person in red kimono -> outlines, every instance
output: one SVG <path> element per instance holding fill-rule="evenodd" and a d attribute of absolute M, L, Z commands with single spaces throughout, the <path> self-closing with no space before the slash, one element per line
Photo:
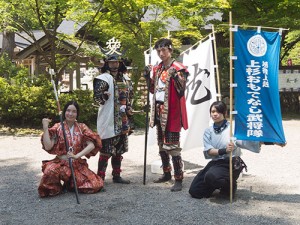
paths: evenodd
<path fill-rule="evenodd" d="M 183 172 L 182 167 L 183 167 L 181 154 L 180 141 L 180 134 L 181 128 L 188 129 L 188 124 L 185 98 L 184 94 L 186 87 L 186 82 L 188 74 L 187 68 L 180 63 L 171 58 L 173 50 L 171 39 L 162 38 L 155 43 L 155 48 L 159 57 L 162 61 L 158 65 L 153 67 L 153 75 L 150 79 L 149 73 L 145 76 L 150 83 L 150 91 L 153 95 L 150 123 L 150 127 L 157 126 L 157 136 L 160 156 L 162 161 L 163 174 L 159 179 L 154 181 L 156 183 L 161 183 L 171 180 L 171 172 L 170 155 L 172 160 L 174 171 L 175 184 L 172 186 L 171 191 L 181 191 L 182 189 Z"/>
<path fill-rule="evenodd" d="M 39 197 L 55 196 L 67 190 L 69 191 L 74 189 L 73 181 L 71 178 L 71 170 L 69 166 L 69 158 L 72 158 L 72 160 L 78 191 L 82 193 L 95 193 L 101 190 L 103 186 L 103 180 L 96 174 L 88 168 L 87 160 L 81 157 L 91 158 L 91 156 L 95 156 L 102 147 L 102 143 L 99 135 L 95 133 L 84 124 L 77 122 L 77 120 L 79 113 L 79 105 L 74 101 L 70 101 L 65 106 L 63 112 L 63 120 L 67 141 L 69 145 L 70 151 L 67 152 L 62 128 L 60 123 L 53 124 L 53 127 L 49 128 L 48 127 L 51 120 L 47 118 L 42 119 L 43 129 L 44 132 L 41 139 L 43 149 L 50 154 L 57 155 L 54 159 L 41 162 L 43 175 L 38 188 Z"/>

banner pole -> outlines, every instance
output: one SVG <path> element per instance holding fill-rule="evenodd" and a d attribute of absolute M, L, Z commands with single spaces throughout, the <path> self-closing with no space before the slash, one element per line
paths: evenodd
<path fill-rule="evenodd" d="M 146 183 L 146 171 L 147 153 L 148 135 L 149 117 L 150 103 L 149 97 L 150 93 L 149 92 L 150 84 L 150 80 L 147 80 L 146 78 L 147 90 L 147 95 L 146 112 L 146 118 L 145 125 L 146 123 L 145 130 L 145 138 L 144 155 L 144 166 L 143 181 L 144 186 Z M 151 65 L 151 60 L 152 46 L 152 36 L 150 33 L 150 46 L 149 61 L 149 65 Z"/>
<path fill-rule="evenodd" d="M 187 49 L 181 52 L 179 55 L 182 55 L 186 52 L 192 49 L 197 45 L 200 43 L 200 44 L 210 37 L 212 35 L 210 34 L 206 36 L 205 37 L 198 41 L 197 42 Z"/>
<path fill-rule="evenodd" d="M 218 60 L 217 55 L 216 42 L 216 38 L 214 29 L 214 25 L 212 25 L 212 30 L 213 40 L 214 52 L 214 56 L 216 69 L 215 72 L 216 70 L 217 82 L 217 87 L 218 91 L 217 100 L 220 101 L 221 101 L 221 95 L 222 97 L 221 93 L 220 80 L 219 73 Z"/>
<path fill-rule="evenodd" d="M 280 29 L 283 30 L 291 30 L 288 28 L 283 28 L 269 27 L 261 26 L 245 25 L 246 24 L 240 25 L 236 24 L 234 25 L 242 28 L 253 28 L 262 27 L 260 28 L 265 29 L 280 30 Z M 217 26 L 227 26 L 229 25 L 230 27 L 230 24 L 220 24 Z M 232 24 L 231 25 L 232 27 Z"/>
<path fill-rule="evenodd" d="M 232 87 L 233 81 L 233 75 L 232 70 L 233 72 L 233 67 L 232 63 L 233 59 L 232 58 L 233 54 L 232 47 L 233 49 L 232 40 L 232 30 L 230 29 L 229 28 L 230 46 L 230 51 L 229 56 L 230 54 L 230 88 L 230 108 L 229 112 L 230 120 L 230 142 L 232 142 L 232 124 L 233 118 L 232 120 L 233 102 L 233 85 Z M 233 193 L 233 189 L 232 191 L 233 185 L 232 166 L 232 152 L 230 152 L 229 161 L 230 188 L 230 203 L 232 203 Z M 232 14 L 230 10 L 229 15 L 229 26 L 231 29 L 232 25 Z"/>

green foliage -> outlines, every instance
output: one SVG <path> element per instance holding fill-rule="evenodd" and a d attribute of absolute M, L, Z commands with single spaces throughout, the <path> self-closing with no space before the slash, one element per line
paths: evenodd
<path fill-rule="evenodd" d="M 287 59 L 292 58 L 293 62 L 299 62 L 299 54 L 294 56 L 296 47 L 299 53 L 298 43 L 300 42 L 300 19 L 299 15 L 300 7 L 299 0 L 274 0 L 270 1 L 264 0 L 254 0 L 250 1 L 246 0 L 229 0 L 230 7 L 223 10 L 225 19 L 228 23 L 229 11 L 233 12 L 232 13 L 232 24 L 245 25 L 268 27 L 281 28 L 290 29 L 287 31 L 283 31 L 282 39 L 281 54 L 281 60 L 282 65 L 286 65 Z M 267 28 L 263 28 L 264 30 L 268 30 Z M 294 53 L 290 52 L 293 51 Z"/>
<path fill-rule="evenodd" d="M 193 44 L 206 35 L 208 31 L 202 28 L 207 23 L 214 23 L 216 30 L 225 29 L 225 26 L 216 26 L 223 21 L 214 21 L 212 15 L 217 12 L 223 13 L 223 18 L 228 21 L 228 13 L 232 11 L 234 24 L 243 24 L 290 28 L 291 32 L 300 28 L 299 13 L 299 4 L 297 0 L 281 0 L 267 1 L 255 0 L 251 1 L 243 0 L 215 0 L 211 1 L 199 0 L 174 0 L 170 1 L 164 0 L 126 0 L 113 0 L 94 1 L 86 0 L 33 0 L 23 1 L 11 0 L 9 5 L 5 0 L 0 0 L 1 11 L 0 20 L 3 30 L 23 31 L 32 38 L 35 29 L 43 30 L 50 39 L 52 56 L 44 58 L 60 77 L 65 68 L 75 68 L 72 64 L 74 58 L 60 55 L 59 46 L 62 41 L 71 41 L 67 43 L 75 43 L 79 50 L 74 54 L 99 58 L 102 55 L 86 42 L 81 42 L 84 38 L 91 37 L 103 47 L 110 38 L 115 37 L 121 42 L 124 57 L 132 60 L 132 66 L 138 68 L 139 72 L 144 68 L 144 61 L 143 52 L 149 48 L 149 36 L 152 35 L 152 43 L 162 37 L 166 37 L 169 31 L 174 42 L 179 42 L 179 48 L 182 43 L 187 44 Z M 57 35 L 57 28 L 63 20 L 71 20 L 84 26 L 79 38 L 72 35 L 61 34 Z M 298 46 L 294 42 L 297 36 L 288 34 L 287 39 L 283 43 L 284 54 L 282 52 L 283 61 L 292 56 L 295 63 L 295 55 L 287 52 L 294 50 L 294 46 Z M 170 25 L 171 19 L 175 19 L 180 23 L 182 30 L 176 31 Z M 134 76 L 134 82 L 138 84 L 139 76 Z M 56 36 L 59 40 L 53 41 L 52 35 Z"/>
<path fill-rule="evenodd" d="M 282 65 L 287 65 L 287 64 L 288 59 L 291 59 L 293 63 L 293 65 L 300 65 L 300 29 L 298 30 L 292 31 L 287 33 L 285 40 L 283 44 L 283 51 L 281 52 L 282 58 Z"/>
<path fill-rule="evenodd" d="M 75 90 L 74 92 L 61 94 L 59 97 L 61 105 L 61 109 L 63 110 L 63 106 L 69 101 L 72 100 L 76 100 L 79 105 L 80 109 L 79 118 L 79 122 L 82 122 L 86 124 L 91 128 L 95 128 L 96 126 L 98 108 L 94 103 L 93 96 L 93 92 L 89 90 Z"/>
<path fill-rule="evenodd" d="M 59 122 L 59 118 L 57 110 L 57 106 L 51 82 L 42 75 L 39 76 L 39 79 L 31 80 L 28 76 L 24 76 L 21 69 L 21 73 L 17 74 L 11 82 L 4 78 L 0 78 L 0 94 L 1 98 L 0 105 L 0 122 L 11 126 L 30 127 L 37 127 L 41 126 L 41 120 L 45 117 L 51 118 L 55 122 Z M 95 127 L 97 114 L 97 107 L 93 106 L 92 92 L 85 90 L 76 90 L 74 92 L 60 95 L 59 98 L 62 111 L 64 104 L 70 100 L 75 100 L 79 103 L 80 111 L 79 121 L 85 123 L 91 127 Z"/>
<path fill-rule="evenodd" d="M 7 59 L 6 54 L 4 54 L 0 56 L 0 77 L 5 77 L 10 78 L 15 77 L 18 73 L 20 69 L 15 66 L 11 61 Z"/>
<path fill-rule="evenodd" d="M 3 92 L 1 97 L 2 101 L 0 103 L 0 121 L 3 123 L 23 126 L 28 125 L 36 126 L 36 125 L 40 124 L 41 118 L 53 113 L 55 108 L 48 106 L 54 105 L 55 107 L 55 102 L 52 100 L 53 98 L 51 94 L 51 87 L 50 83 L 44 86 L 27 85 L 27 82 L 21 82 L 24 80 L 22 76 L 17 76 L 12 84 L 10 84 L 3 78 L 1 78 L 0 87 Z M 52 113 L 48 111 L 47 113 L 47 109 L 52 109 Z"/>
<path fill-rule="evenodd" d="M 9 68 L 14 72 L 11 79 L 0 77 L 0 123 L 10 127 L 41 128 L 41 120 L 46 117 L 52 119 L 52 123 L 59 122 L 59 118 L 58 111 L 52 84 L 46 76 L 41 74 L 33 79 L 28 75 L 28 71 L 23 68 L 19 68 L 12 64 Z M 73 100 L 77 101 L 80 107 L 79 122 L 82 122 L 88 125 L 91 129 L 96 130 L 96 125 L 98 106 L 94 105 L 93 94 L 92 90 L 76 90 L 69 93 L 61 93 L 59 96 L 61 111 L 68 101 Z M 136 127 L 142 127 L 144 122 L 143 115 L 134 115 L 137 116 Z M 6 65 L 4 61 L 2 65 Z"/>
<path fill-rule="evenodd" d="M 9 84 L 5 78 L 0 78 L 0 94 L 1 98 L 0 105 L 0 123 L 12 127 L 18 127 L 41 128 L 41 120 L 46 117 L 52 119 L 52 123 L 59 122 L 59 116 L 57 110 L 57 103 L 56 103 L 52 84 L 46 79 L 41 79 L 34 81 L 30 86 L 25 83 L 20 82 L 20 80 L 16 78 L 14 84 Z M 88 125 L 91 129 L 96 130 L 96 126 L 98 106 L 94 105 L 93 92 L 89 90 L 76 90 L 70 93 L 61 93 L 59 96 L 60 105 L 62 111 L 64 106 L 68 101 L 73 100 L 77 101 L 80 107 L 79 122 L 82 122 Z M 136 127 L 144 127 L 144 115 L 135 115 L 136 119 Z M 39 83 L 39 87 L 35 85 Z"/>
<path fill-rule="evenodd" d="M 217 50 L 218 60 L 218 64 L 220 80 L 221 91 L 222 95 L 228 96 L 229 94 L 229 70 L 230 72 L 229 63 L 229 48 L 218 48 Z"/>
<path fill-rule="evenodd" d="M 32 127 L 40 126 L 42 118 L 46 117 L 50 118 L 55 122 L 59 122 L 59 117 L 57 111 L 57 107 L 54 94 L 53 93 L 53 88 L 50 82 L 46 85 L 38 87 L 39 86 L 32 86 L 28 87 L 22 86 L 10 85 L 2 78 L 0 78 L 0 88 L 5 91 L 1 93 L 3 101 L 0 102 L 0 110 L 1 108 L 0 119 L 1 123 L 13 125 Z M 70 100 L 75 100 L 79 103 L 80 111 L 79 121 L 83 122 L 92 127 L 96 124 L 97 112 L 97 108 L 92 105 L 93 100 L 91 91 L 79 90 L 72 93 L 62 94 L 59 97 L 62 111 L 64 104 Z"/>
<path fill-rule="evenodd" d="M 125 1 L 119 0 L 98 0 L 94 1 L 86 0 L 29 0 L 25 1 L 9 0 L 0 0 L 0 29 L 7 31 L 23 32 L 24 37 L 31 37 L 34 41 L 34 30 L 43 30 L 50 39 L 51 56 L 44 57 L 47 64 L 60 76 L 66 68 L 75 68 L 75 57 L 84 55 L 100 57 L 97 51 L 87 43 L 81 41 L 90 36 L 104 47 L 107 41 L 113 37 L 121 41 L 124 57 L 132 59 L 132 66 L 138 68 L 132 77 L 135 85 L 139 82 L 141 71 L 144 67 L 144 61 L 143 52 L 149 48 L 149 36 L 152 35 L 152 44 L 159 38 L 167 36 L 169 30 L 176 49 L 180 48 L 182 44 L 193 44 L 206 35 L 207 31 L 203 29 L 204 24 L 211 23 L 215 24 L 216 31 L 224 30 L 228 31 L 227 26 L 216 26 L 220 23 L 228 22 L 229 11 L 231 10 L 234 24 L 290 28 L 288 34 L 284 33 L 282 45 L 282 59 L 284 65 L 288 58 L 292 58 L 294 65 L 299 63 L 299 42 L 300 38 L 299 0 L 275 0 L 271 1 L 261 0 L 215 0 L 211 1 L 199 0 L 129 0 Z M 8 77 L 8 80 L 0 79 L 0 92 L 1 96 L 0 109 L 0 121 L 22 124 L 35 124 L 40 125 L 40 120 L 44 115 L 53 118 L 58 118 L 51 84 L 45 77 L 31 78 L 25 69 L 18 70 L 12 63 L 8 63 L 2 56 L 0 62 L 0 76 Z M 76 99 L 79 103 L 82 110 L 80 120 L 90 125 L 95 123 L 97 107 L 93 106 L 92 94 L 88 91 L 78 91 L 60 95 L 61 105 L 70 99 Z M 57 35 L 57 28 L 63 20 L 71 20 L 79 24 L 85 24 L 84 29 L 79 39 L 71 35 Z M 222 88 L 227 91 L 228 85 L 228 49 L 218 49 L 219 64 Z M 66 57 L 62 55 L 60 49 L 62 41 L 69 41 L 68 43 L 76 43 L 76 51 L 72 53 L 74 57 Z M 178 19 L 183 30 L 173 31 L 169 24 L 170 18 Z M 223 21 L 206 21 L 209 16 L 216 12 L 223 13 Z M 41 55 L 46 53 L 38 48 Z"/>
<path fill-rule="evenodd" d="M 85 26 L 85 32 L 88 33 L 90 29 L 94 27 L 94 20 L 98 20 L 98 14 L 101 7 L 101 1 L 97 2 L 88 0 L 30 0 L 24 1 L 10 0 L 9 3 L 5 0 L 0 0 L 0 30 L 5 31 L 18 32 L 18 35 L 31 44 L 35 43 L 36 49 L 42 59 L 48 64 L 47 67 L 53 68 L 57 75 L 55 79 L 57 84 L 66 68 L 74 62 L 77 56 L 86 57 L 101 56 L 100 50 L 87 43 L 87 38 L 84 33 L 81 37 L 74 36 L 72 30 L 68 31 L 65 35 L 58 35 L 58 28 L 63 21 L 73 20 L 74 24 L 74 33 L 78 28 L 78 24 L 84 25 L 86 23 L 90 25 Z M 36 30 L 42 31 L 45 35 L 42 39 L 49 42 L 49 51 L 44 51 L 43 47 L 43 43 L 37 41 Z M 72 40 L 72 43 L 68 42 Z"/>
<path fill-rule="evenodd" d="M 136 113 L 138 114 L 134 114 L 134 121 L 136 129 L 141 128 L 145 128 L 146 126 L 146 117 L 145 113 Z"/>

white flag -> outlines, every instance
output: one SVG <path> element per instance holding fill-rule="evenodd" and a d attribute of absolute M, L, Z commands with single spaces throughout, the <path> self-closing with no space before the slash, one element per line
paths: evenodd
<path fill-rule="evenodd" d="M 210 116 L 209 109 L 212 102 L 216 101 L 216 91 L 215 78 L 213 54 L 212 42 L 211 39 L 199 44 L 196 49 L 191 49 L 183 54 L 183 64 L 188 67 L 190 75 L 188 78 L 186 90 L 185 94 L 186 98 L 186 102 L 188 121 L 189 129 L 181 131 L 181 147 L 185 150 L 201 147 L 203 146 L 203 135 L 204 131 L 210 124 Z"/>

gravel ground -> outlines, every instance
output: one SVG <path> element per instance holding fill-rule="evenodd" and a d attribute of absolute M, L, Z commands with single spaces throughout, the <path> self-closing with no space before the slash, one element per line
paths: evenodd
<path fill-rule="evenodd" d="M 299 135 L 300 121 L 296 120 L 283 121 L 287 144 L 284 148 L 277 146 L 263 146 L 261 153 L 257 154 L 245 151 L 242 157 L 248 166 L 248 172 L 239 178 L 236 197 L 232 203 L 227 199 L 220 198 L 217 193 L 210 199 L 194 199 L 189 196 L 188 191 L 189 186 L 197 172 L 207 164 L 201 152 L 201 148 L 183 152 L 185 171 L 184 187 L 182 191 L 175 193 L 169 191 L 173 183 L 155 184 L 151 181 L 159 175 L 151 173 L 151 163 L 159 159 L 157 146 L 148 147 L 146 185 L 143 184 L 144 144 L 145 138 L 142 131 L 137 132 L 129 137 L 130 148 L 128 153 L 124 154 L 123 169 L 122 177 L 130 179 L 132 183 L 128 185 L 114 184 L 111 179 L 111 165 L 109 164 L 105 183 L 106 191 L 94 194 L 79 194 L 80 204 L 76 204 L 75 193 L 68 193 L 55 197 L 43 199 L 38 197 L 37 189 L 41 176 L 41 161 L 53 158 L 42 150 L 39 137 L 29 136 L 24 137 L 10 136 L 0 136 L 1 145 L 0 172 L 0 225 L 10 225 L 60 224 L 64 225 L 85 224 L 106 224 L 110 225 L 125 224 L 159 224 L 185 224 L 189 225 L 200 224 L 300 224 L 300 164 Z M 96 172 L 98 155 L 88 160 L 91 169 Z"/>

